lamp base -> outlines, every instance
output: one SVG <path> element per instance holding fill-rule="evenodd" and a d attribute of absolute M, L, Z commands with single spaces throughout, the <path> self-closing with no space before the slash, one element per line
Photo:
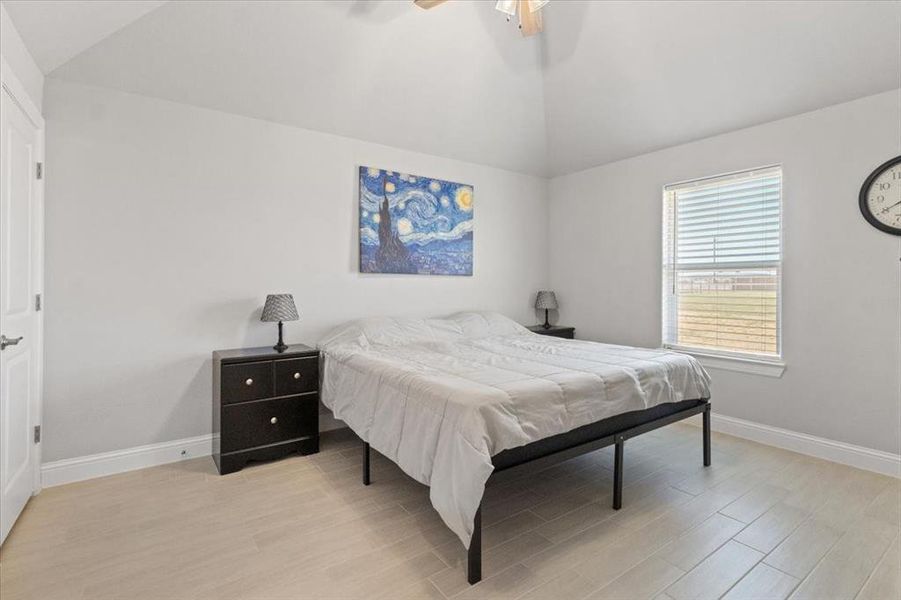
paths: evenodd
<path fill-rule="evenodd" d="M 277 344 L 272 348 L 280 353 L 284 352 L 288 349 L 288 345 L 283 342 L 283 324 L 280 320 L 278 323 L 278 329 L 279 335 Z"/>
<path fill-rule="evenodd" d="M 545 329 L 549 329 L 551 328 L 551 324 L 549 322 L 549 310 L 545 308 L 545 323 L 543 324 L 543 328 Z"/>

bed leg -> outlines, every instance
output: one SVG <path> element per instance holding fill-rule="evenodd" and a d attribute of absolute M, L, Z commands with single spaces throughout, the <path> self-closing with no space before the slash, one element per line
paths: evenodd
<path fill-rule="evenodd" d="M 711 408 L 709 402 L 703 412 L 703 465 L 706 467 L 711 465 Z"/>
<path fill-rule="evenodd" d="M 363 464 L 362 476 L 363 480 L 363 484 L 367 486 L 370 485 L 370 447 L 369 443 L 364 443 Z"/>
<path fill-rule="evenodd" d="M 615 443 L 614 472 L 613 509 L 618 510 L 622 507 L 623 469 L 624 438 L 617 437 Z"/>
<path fill-rule="evenodd" d="M 481 579 L 481 504 L 476 512 L 474 519 L 473 532 L 470 543 L 467 560 L 467 575 L 469 584 L 473 584 L 478 583 Z"/>

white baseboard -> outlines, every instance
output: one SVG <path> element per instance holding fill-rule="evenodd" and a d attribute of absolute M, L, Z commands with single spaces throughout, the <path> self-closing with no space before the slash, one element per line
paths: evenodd
<path fill-rule="evenodd" d="M 41 468 L 42 484 L 44 488 L 175 462 L 182 460 L 211 455 L 212 435 L 207 434 L 200 436 L 130 448 L 127 449 L 44 463 Z"/>
<path fill-rule="evenodd" d="M 711 430 L 815 457 L 894 477 L 901 478 L 901 456 L 873 449 L 761 424 L 737 418 L 711 413 Z M 700 427 L 701 421 L 699 416 L 685 421 Z"/>
<path fill-rule="evenodd" d="M 195 437 L 46 463 L 41 467 L 43 487 L 50 487 L 175 462 L 186 459 L 211 455 L 212 434 Z M 761 443 L 895 477 L 901 478 L 901 456 L 855 445 L 849 444 L 713 413 L 711 421 L 712 430 Z M 700 425 L 700 416 L 684 421 L 695 425 Z M 336 420 L 335 425 L 342 424 Z"/>

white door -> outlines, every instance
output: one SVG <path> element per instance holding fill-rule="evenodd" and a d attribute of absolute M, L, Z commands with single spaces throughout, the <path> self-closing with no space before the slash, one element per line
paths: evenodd
<path fill-rule="evenodd" d="M 0 192 L 0 457 L 0 544 L 4 540 L 35 489 L 35 472 L 38 453 L 35 447 L 34 428 L 37 423 L 37 404 L 40 345 L 37 337 L 40 333 L 35 302 L 39 254 L 36 223 L 40 216 L 37 204 L 36 166 L 38 153 L 38 128 L 12 98 L 5 87 L 0 90 Z"/>

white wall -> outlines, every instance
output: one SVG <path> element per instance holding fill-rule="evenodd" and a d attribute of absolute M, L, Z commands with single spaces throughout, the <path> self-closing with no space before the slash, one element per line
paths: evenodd
<path fill-rule="evenodd" d="M 31 100 L 39 110 L 42 106 L 44 76 L 27 49 L 8 14 L 4 5 L 0 2 L 0 52 L 24 87 Z"/>
<path fill-rule="evenodd" d="M 896 91 L 553 179 L 543 179 L 135 95 L 48 79 L 46 88 L 47 148 L 47 199 L 45 460 L 50 461 L 208 433 L 211 349 L 271 344 L 275 326 L 258 322 L 259 309 L 266 292 L 293 292 L 303 319 L 287 325 L 288 341 L 314 343 L 327 329 L 347 319 L 374 314 L 440 314 L 468 308 L 496 309 L 527 323 L 537 318 L 530 306 L 534 291 L 551 283 L 561 301 L 561 321 L 576 326 L 580 337 L 647 346 L 660 344 L 660 243 L 661 189 L 666 183 L 773 163 L 783 164 L 785 181 L 784 351 L 788 368 L 781 379 L 713 370 L 715 410 L 723 414 L 895 453 L 901 451 L 899 239 L 873 230 L 859 215 L 855 196 L 872 167 L 901 152 L 901 99 Z M 360 275 L 357 271 L 355 169 L 360 163 L 472 183 L 476 192 L 475 275 L 471 278 Z"/>
<path fill-rule="evenodd" d="M 45 462 L 209 433 L 210 427 L 210 351 L 221 348 L 270 345 L 275 342 L 275 326 L 257 321 L 266 292 L 293 292 L 302 321 L 285 325 L 287 341 L 313 344 L 330 328 L 348 319 L 377 314 L 438 315 L 464 309 L 496 309 L 524 322 L 534 322 L 533 294 L 546 283 L 546 180 L 505 171 L 145 97 L 47 79 L 45 109 L 47 124 Z M 357 272 L 356 166 L 368 165 L 474 184 L 475 193 L 474 276 L 468 277 L 362 275 Z"/>
<path fill-rule="evenodd" d="M 901 449 L 901 353 L 901 283 L 899 265 L 901 240 L 870 227 L 858 212 L 857 197 L 860 185 L 873 168 L 901 152 L 901 99 L 897 90 L 553 179 L 549 186 L 549 279 L 561 303 L 561 321 L 575 326 L 580 337 L 643 346 L 661 345 L 661 189 L 668 183 L 781 162 L 784 180 L 784 255 L 783 346 L 787 368 L 781 379 L 712 369 L 714 412 L 897 454 Z"/>

